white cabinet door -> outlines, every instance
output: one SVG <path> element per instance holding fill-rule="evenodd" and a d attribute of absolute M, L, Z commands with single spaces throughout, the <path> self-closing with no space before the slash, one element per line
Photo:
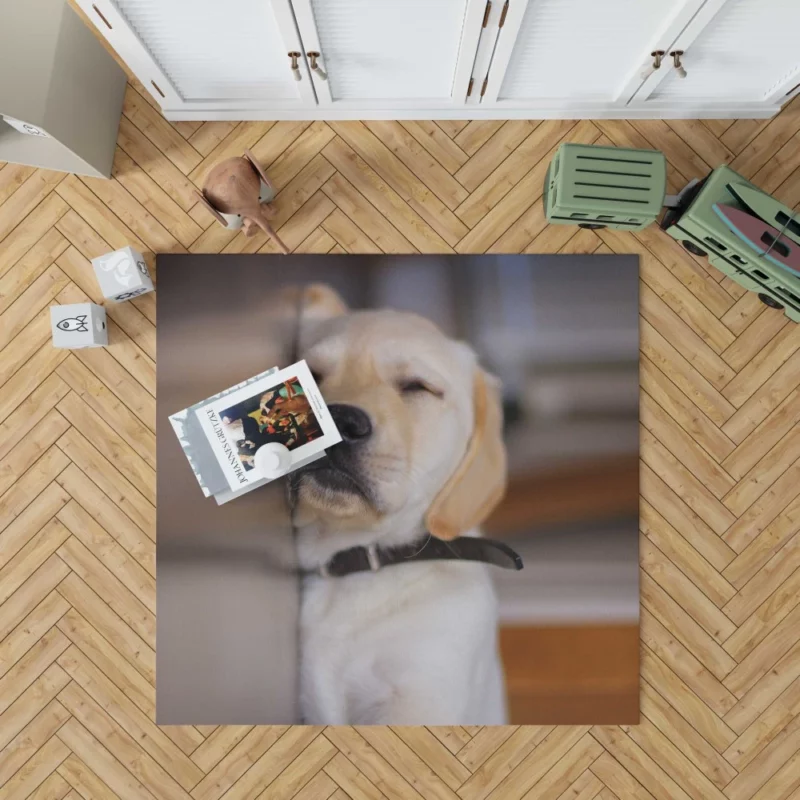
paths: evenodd
<path fill-rule="evenodd" d="M 319 106 L 366 109 L 443 108 L 464 103 L 487 0 L 291 0 L 306 59 L 310 63 L 313 54 L 317 52 L 316 63 L 324 75 L 317 71 L 312 77 Z"/>
<path fill-rule="evenodd" d="M 708 0 L 701 12 L 667 49 L 682 52 L 680 59 L 686 74 L 683 78 L 670 61 L 644 84 L 634 98 L 633 105 L 662 106 L 679 106 L 697 110 L 698 117 L 716 104 L 726 105 L 762 103 L 769 104 L 782 103 L 800 88 L 800 0 Z"/>
<path fill-rule="evenodd" d="M 537 109 L 576 111 L 624 105 L 642 83 L 641 73 L 653 60 L 650 54 L 675 39 L 702 4 L 702 0 L 510 0 L 505 22 L 499 33 L 493 58 L 486 77 L 486 87 L 480 104 Z"/>
<path fill-rule="evenodd" d="M 299 58 L 297 72 L 292 71 L 290 53 L 302 50 L 288 0 L 118 0 L 76 0 L 80 6 L 165 110 L 187 112 L 225 110 L 314 108 L 316 101 L 304 60 Z"/>

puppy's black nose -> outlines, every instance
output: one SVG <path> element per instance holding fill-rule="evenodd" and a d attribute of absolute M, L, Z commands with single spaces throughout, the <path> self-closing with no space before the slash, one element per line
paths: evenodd
<path fill-rule="evenodd" d="M 366 412 L 356 406 L 345 404 L 331 404 L 329 408 L 330 413 L 340 432 L 344 441 L 352 443 L 368 439 L 372 432 L 372 423 Z"/>

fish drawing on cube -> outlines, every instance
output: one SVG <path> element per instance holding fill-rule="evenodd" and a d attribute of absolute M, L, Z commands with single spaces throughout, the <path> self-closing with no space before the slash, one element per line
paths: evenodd
<path fill-rule="evenodd" d="M 93 267 L 104 298 L 117 302 L 128 300 L 148 292 L 153 291 L 154 287 L 145 261 L 141 254 L 128 245 L 121 249 L 100 256 L 92 260 Z"/>
<path fill-rule="evenodd" d="M 106 312 L 104 308 L 93 303 L 86 302 L 68 305 L 56 305 L 50 307 L 52 338 L 54 347 L 72 349 L 106 346 L 108 342 L 108 335 L 106 321 Z"/>

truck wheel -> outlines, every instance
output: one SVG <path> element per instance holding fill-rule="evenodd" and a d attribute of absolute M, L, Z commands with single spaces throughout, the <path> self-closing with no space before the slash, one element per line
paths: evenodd
<path fill-rule="evenodd" d="M 759 293 L 758 297 L 761 302 L 771 308 L 781 310 L 785 309 L 783 305 L 769 295 L 763 293 Z"/>
<path fill-rule="evenodd" d="M 599 229 L 603 229 L 607 227 L 607 226 L 603 224 L 591 223 L 578 223 L 578 227 L 592 230 Z"/>
<path fill-rule="evenodd" d="M 707 252 L 703 250 L 691 241 L 689 240 L 683 240 L 682 243 L 683 247 L 689 252 L 699 257 L 703 257 L 707 256 Z"/>

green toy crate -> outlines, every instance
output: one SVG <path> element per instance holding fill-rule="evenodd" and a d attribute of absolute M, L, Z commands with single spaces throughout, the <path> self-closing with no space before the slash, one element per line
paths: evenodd
<path fill-rule="evenodd" d="M 685 249 L 697 256 L 708 256 L 710 263 L 743 287 L 755 292 L 764 303 L 774 308 L 784 309 L 787 316 L 795 322 L 800 322 L 800 278 L 761 257 L 723 223 L 712 207 L 715 203 L 726 204 L 747 211 L 726 186 L 730 183 L 744 184 L 760 191 L 751 183 L 727 166 L 721 166 L 711 172 L 707 178 L 682 195 L 680 205 L 667 211 L 661 222 L 661 229 L 684 245 Z"/>
<path fill-rule="evenodd" d="M 641 230 L 656 220 L 662 209 L 666 192 L 666 160 L 664 154 L 658 151 L 573 144 L 562 144 L 548 167 L 543 193 L 546 216 L 550 223 L 573 224 L 586 228 L 612 228 L 626 230 Z"/>

